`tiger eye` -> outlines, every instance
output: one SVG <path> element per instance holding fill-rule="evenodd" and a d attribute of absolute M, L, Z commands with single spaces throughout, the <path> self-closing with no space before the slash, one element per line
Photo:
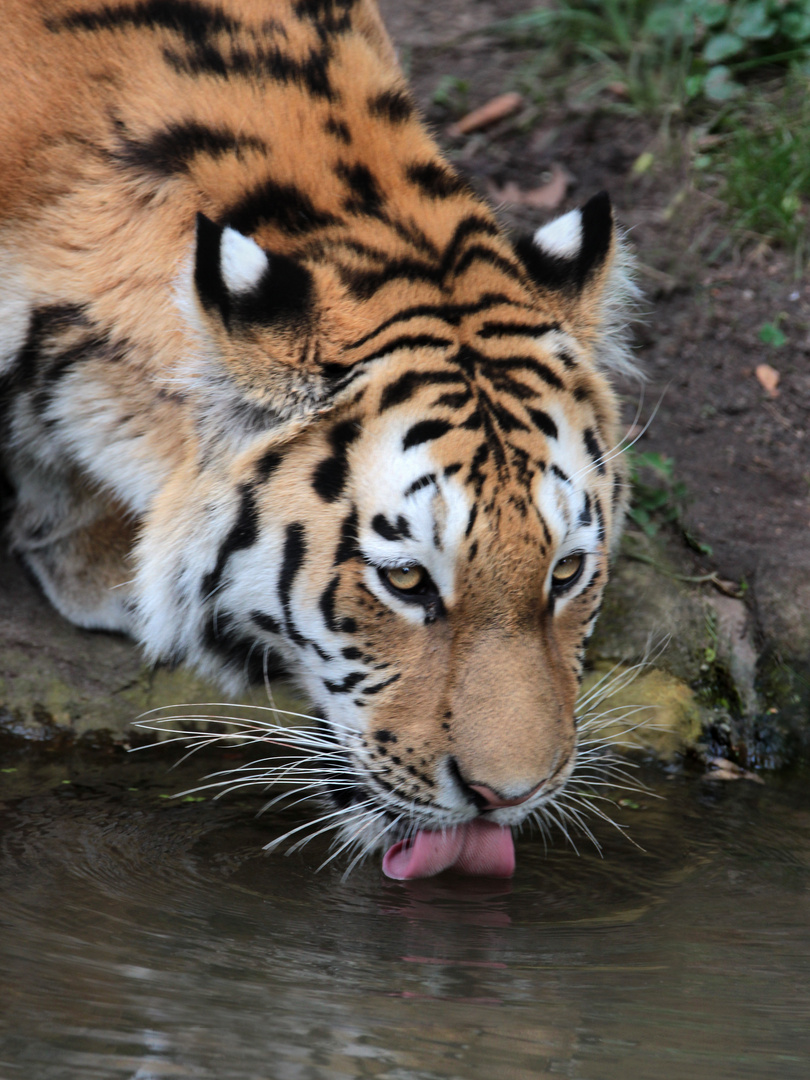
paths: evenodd
<path fill-rule="evenodd" d="M 397 590 L 404 592 L 414 591 L 422 584 L 425 578 L 425 572 L 420 566 L 404 566 L 384 569 L 385 576 L 389 583 Z"/>
<path fill-rule="evenodd" d="M 552 582 L 557 585 L 565 584 L 571 581 L 577 576 L 581 569 L 583 562 L 583 555 L 580 553 L 574 553 L 559 560 L 552 572 Z"/>

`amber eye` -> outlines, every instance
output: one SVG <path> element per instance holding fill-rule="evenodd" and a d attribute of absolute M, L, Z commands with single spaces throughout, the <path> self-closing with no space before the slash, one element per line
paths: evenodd
<path fill-rule="evenodd" d="M 396 590 L 402 592 L 414 592 L 425 582 L 427 574 L 422 567 L 404 565 L 396 568 L 386 568 L 381 571 L 387 582 Z"/>
<path fill-rule="evenodd" d="M 582 553 L 574 553 L 559 560 L 552 571 L 552 584 L 558 588 L 573 584 L 578 577 L 582 570 L 584 562 L 584 557 Z"/>

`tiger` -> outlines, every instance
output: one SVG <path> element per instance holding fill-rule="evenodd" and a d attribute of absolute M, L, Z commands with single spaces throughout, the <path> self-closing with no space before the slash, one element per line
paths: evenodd
<path fill-rule="evenodd" d="M 79 627 L 124 633 L 139 642 L 149 663 L 188 664 L 231 694 L 283 675 L 304 693 L 332 754 L 321 790 L 338 838 L 383 855 L 382 870 L 396 880 L 449 870 L 507 877 L 515 871 L 513 830 L 559 805 L 578 758 L 575 707 L 584 661 L 626 507 L 616 375 L 634 368 L 626 328 L 636 298 L 632 260 L 605 193 L 516 239 L 442 153 L 415 103 L 373 0 L 5 0 L 0 55 L 0 142 L 0 361 L 3 464 L 15 495 L 9 545 L 58 612 Z"/>

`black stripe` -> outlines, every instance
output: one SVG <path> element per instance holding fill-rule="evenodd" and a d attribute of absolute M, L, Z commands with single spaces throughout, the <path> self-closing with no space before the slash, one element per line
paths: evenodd
<path fill-rule="evenodd" d="M 472 400 L 473 395 L 470 389 L 465 390 L 453 393 L 445 393 L 439 396 L 435 401 L 431 403 L 431 407 L 437 407 L 441 406 L 450 408 L 455 410 L 459 409 Z"/>
<path fill-rule="evenodd" d="M 220 546 L 213 570 L 203 576 L 201 584 L 201 597 L 206 600 L 218 587 L 227 562 L 233 553 L 250 547 L 255 543 L 258 536 L 259 513 L 256 503 L 253 485 L 248 482 L 239 486 L 240 504 L 236 519 L 225 539 Z"/>
<path fill-rule="evenodd" d="M 355 506 L 344 519 L 341 525 L 339 542 L 334 559 L 334 565 L 338 565 L 356 557 L 360 554 L 357 544 L 358 524 L 358 514 Z"/>
<path fill-rule="evenodd" d="M 116 6 L 106 5 L 96 9 L 73 12 L 61 18 L 49 20 L 46 24 L 50 30 L 64 29 L 92 31 L 111 30 L 129 27 L 153 29 L 157 28 L 166 29 L 179 34 L 188 42 L 201 43 L 209 36 L 224 31 L 232 35 L 242 27 L 241 23 L 226 15 L 220 7 L 189 0 L 141 0 L 135 3 Z"/>
<path fill-rule="evenodd" d="M 469 196 L 473 194 L 468 184 L 443 163 L 435 161 L 424 163 L 415 163 L 406 167 L 405 172 L 406 178 L 417 187 L 424 196 L 433 199 L 444 199 L 461 194 Z"/>
<path fill-rule="evenodd" d="M 256 478 L 258 482 L 266 482 L 279 467 L 283 460 L 283 456 L 277 451 L 272 449 L 265 452 L 259 459 L 256 465 Z"/>
<path fill-rule="evenodd" d="M 408 521 L 401 515 L 398 516 L 396 524 L 392 524 L 383 514 L 379 513 L 371 520 L 371 527 L 384 539 L 392 542 L 410 538 L 411 534 Z"/>
<path fill-rule="evenodd" d="M 323 683 L 325 687 L 330 693 L 339 694 L 348 693 L 368 676 L 366 672 L 353 672 L 348 675 L 340 682 L 334 682 L 324 679 Z"/>
<path fill-rule="evenodd" d="M 363 358 L 363 363 L 375 361 L 400 349 L 437 348 L 450 348 L 454 343 L 447 338 L 425 333 L 417 335 L 402 335 L 383 345 L 376 351 Z"/>
<path fill-rule="evenodd" d="M 245 677 L 250 685 L 260 684 L 267 679 L 281 676 L 286 673 L 284 660 L 282 656 L 253 637 L 247 637 L 233 627 L 234 617 L 231 612 L 219 611 L 215 615 L 211 614 L 203 628 L 203 642 L 208 649 L 217 654 L 223 664 Z"/>
<path fill-rule="evenodd" d="M 589 428 L 584 431 L 583 436 L 586 449 L 589 455 L 595 463 L 597 471 L 600 475 L 604 475 L 606 469 L 601 448 L 592 429 Z"/>
<path fill-rule="evenodd" d="M 436 478 L 435 473 L 430 473 L 424 475 L 413 482 L 404 492 L 404 497 L 408 497 L 414 494 L 418 491 L 431 484 L 435 484 Z"/>
<path fill-rule="evenodd" d="M 116 159 L 127 167 L 160 176 L 166 176 L 186 171 L 196 154 L 205 153 L 208 157 L 216 158 L 229 154 L 237 155 L 246 150 L 267 151 L 267 144 L 260 138 L 231 131 L 223 127 L 212 127 L 193 120 L 175 123 L 151 133 L 144 139 L 125 138 Z"/>
<path fill-rule="evenodd" d="M 331 456 L 318 463 L 313 473 L 313 486 L 320 497 L 327 502 L 333 502 L 340 498 L 344 490 L 349 471 L 348 448 L 359 436 L 361 429 L 356 420 L 344 420 L 333 426 L 328 435 L 328 439 L 333 452 Z"/>
<path fill-rule="evenodd" d="M 368 98 L 368 106 L 371 116 L 383 118 L 393 124 L 400 124 L 410 119 L 414 112 L 414 105 L 410 96 L 405 90 L 397 88 L 391 88 Z"/>
<path fill-rule="evenodd" d="M 85 309 L 82 305 L 61 304 L 35 307 L 30 313 L 25 341 L 10 368 L 5 374 L 3 380 L 4 389 L 10 383 L 22 390 L 30 386 L 41 372 L 44 358 L 50 351 L 46 346 L 55 344 L 53 339 L 68 330 L 89 325 L 84 313 Z"/>
<path fill-rule="evenodd" d="M 299 645 L 307 644 L 307 640 L 297 629 L 293 621 L 291 605 L 291 594 L 295 579 L 303 564 L 307 549 L 305 526 L 298 521 L 288 525 L 286 529 L 282 565 L 278 582 L 278 593 L 284 617 L 285 628 L 290 640 Z"/>
<path fill-rule="evenodd" d="M 329 82 L 328 69 L 330 56 L 328 48 L 310 49 L 303 60 L 294 59 L 277 47 L 257 46 L 251 52 L 240 46 L 232 46 L 227 52 L 209 40 L 190 44 L 183 53 L 170 48 L 163 49 L 164 60 L 176 72 L 194 77 L 202 75 L 214 76 L 226 80 L 233 77 L 254 80 L 272 80 L 284 85 L 292 84 L 301 86 L 314 97 L 335 101 L 337 97 Z"/>
<path fill-rule="evenodd" d="M 345 145 L 350 145 L 352 141 L 351 131 L 345 122 L 334 117 L 330 116 L 324 123 L 324 131 L 333 136 Z"/>
<path fill-rule="evenodd" d="M 397 673 L 384 681 L 365 688 L 361 691 L 365 695 L 373 695 L 378 693 L 395 682 L 401 677 L 401 673 Z"/>
<path fill-rule="evenodd" d="M 282 634 L 282 626 L 271 614 L 253 609 L 250 614 L 251 620 L 261 629 L 267 632 L 278 635 Z"/>
<path fill-rule="evenodd" d="M 464 305 L 424 304 L 405 309 L 390 317 L 373 330 L 347 347 L 356 350 L 393 325 L 422 316 L 432 316 L 453 326 L 458 326 L 464 316 L 477 313 L 499 304 L 507 304 L 511 302 L 504 293 L 488 293 L 481 296 L 476 302 Z M 382 259 L 388 259 L 381 251 L 378 256 Z"/>
<path fill-rule="evenodd" d="M 331 34 L 344 32 L 351 27 L 351 11 L 359 0 L 298 0 L 293 10 L 298 18 L 307 19 L 315 24 L 319 31 L 325 30 Z"/>
<path fill-rule="evenodd" d="M 547 437 L 557 439 L 558 437 L 558 430 L 556 425 L 550 416 L 545 412 L 538 409 L 528 408 L 527 412 L 535 426 Z"/>
<path fill-rule="evenodd" d="M 222 222 L 248 236 L 262 225 L 272 225 L 290 234 L 302 234 L 337 223 L 339 219 L 329 212 L 317 209 L 305 193 L 293 185 L 276 183 L 271 178 L 255 187 L 223 213 Z"/>
<path fill-rule="evenodd" d="M 496 237 L 501 234 L 497 224 L 490 219 L 474 214 L 470 214 L 462 218 L 455 228 L 452 236 L 446 246 L 442 258 L 442 272 L 446 273 L 455 261 L 457 254 L 468 237 L 478 234 Z"/>
<path fill-rule="evenodd" d="M 537 389 L 507 374 L 498 372 L 495 363 L 485 367 L 485 375 L 495 388 L 521 401 L 538 397 Z"/>
<path fill-rule="evenodd" d="M 359 163 L 351 164 L 340 162 L 335 169 L 336 175 L 348 185 L 351 194 L 344 200 L 343 207 L 347 212 L 380 217 L 385 199 L 377 181 L 367 166 Z"/>
<path fill-rule="evenodd" d="M 559 331 L 560 327 L 559 323 L 554 322 L 544 323 L 527 323 L 499 321 L 485 322 L 477 332 L 478 337 L 484 339 L 503 336 L 525 336 L 538 337 L 550 332 Z"/>
<path fill-rule="evenodd" d="M 516 430 L 529 431 L 528 427 L 522 420 L 517 417 L 504 405 L 497 401 L 489 399 L 488 402 L 490 411 L 496 422 L 503 432 L 508 433 Z"/>
<path fill-rule="evenodd" d="M 329 631 L 336 633 L 340 630 L 336 620 L 334 607 L 336 591 L 340 583 L 340 575 L 335 575 L 324 590 L 319 599 L 319 607 L 324 618 L 325 625 Z"/>
<path fill-rule="evenodd" d="M 542 362 L 532 357 L 524 356 L 511 356 L 496 361 L 505 367 L 530 371 L 548 385 L 556 389 L 564 390 L 564 384 L 561 378 Z"/>
<path fill-rule="evenodd" d="M 453 425 L 442 419 L 432 419 L 418 422 L 408 430 L 403 440 L 403 451 L 427 441 L 438 439 L 452 429 Z"/>
<path fill-rule="evenodd" d="M 513 280 L 522 284 L 524 280 L 524 276 L 518 264 L 506 258 L 498 252 L 484 245 L 475 244 L 465 250 L 453 269 L 455 276 L 460 277 L 472 265 L 477 262 L 481 262 L 501 271 L 505 275 Z"/>
<path fill-rule="evenodd" d="M 447 370 L 426 371 L 414 370 L 405 372 L 385 388 L 381 397 L 379 409 L 380 412 L 409 400 L 419 388 L 426 385 L 463 383 L 463 376 L 458 372 Z"/>
<path fill-rule="evenodd" d="M 444 271 L 432 265 L 412 259 L 403 258 L 390 260 L 384 268 L 379 270 L 359 270 L 352 267 L 339 267 L 339 273 L 344 284 L 355 299 L 362 301 L 370 300 L 378 291 L 391 282 L 402 280 L 409 282 L 424 282 L 435 285 L 441 284 Z"/>
<path fill-rule="evenodd" d="M 479 507 L 476 501 L 471 508 L 468 519 L 468 522 L 465 531 L 465 537 L 469 537 L 476 521 Z"/>

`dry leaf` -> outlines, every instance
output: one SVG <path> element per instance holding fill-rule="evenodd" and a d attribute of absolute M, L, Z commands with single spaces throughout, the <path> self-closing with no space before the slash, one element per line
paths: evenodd
<path fill-rule="evenodd" d="M 774 398 L 778 396 L 779 392 L 777 388 L 780 380 L 780 373 L 768 364 L 762 363 L 757 366 L 754 373 L 760 384 L 770 397 Z"/>
<path fill-rule="evenodd" d="M 448 134 L 454 137 L 481 130 L 517 112 L 523 106 L 523 97 L 519 93 L 511 92 L 497 96 L 479 108 L 467 114 L 455 124 L 448 128 Z"/>
<path fill-rule="evenodd" d="M 490 185 L 490 195 L 497 202 L 515 205 L 522 205 L 537 209 L 557 209 L 565 198 L 569 185 L 573 179 L 570 173 L 558 164 L 551 167 L 549 180 L 540 187 L 524 191 L 515 183 L 510 181 L 501 188 Z"/>

